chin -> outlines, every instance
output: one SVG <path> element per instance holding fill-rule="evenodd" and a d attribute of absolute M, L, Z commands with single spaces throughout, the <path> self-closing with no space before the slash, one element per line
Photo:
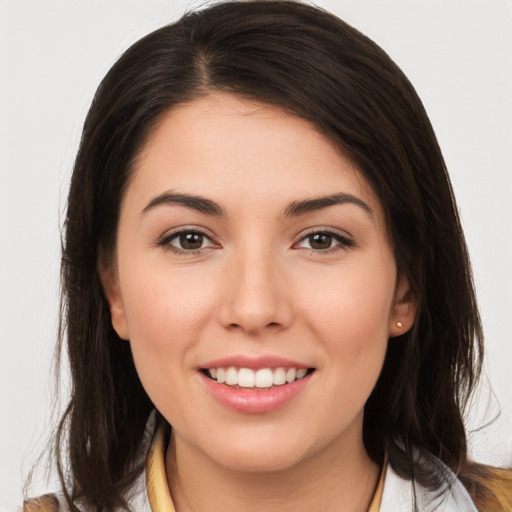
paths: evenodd
<path fill-rule="evenodd" d="M 295 442 L 289 439 L 284 444 L 282 434 L 281 436 L 266 440 L 263 436 L 250 441 L 250 436 L 242 436 L 238 441 L 231 437 L 231 441 L 228 446 L 224 446 L 220 443 L 216 444 L 214 450 L 208 450 L 207 455 L 216 463 L 230 470 L 240 472 L 274 472 L 288 469 L 299 463 L 305 455 L 303 443 Z"/>
<path fill-rule="evenodd" d="M 292 468 L 300 462 L 301 458 L 297 456 L 297 453 L 279 453 L 266 451 L 265 453 L 239 453 L 224 457 L 220 462 L 223 466 L 230 470 L 242 473 L 266 473 L 282 471 Z"/>

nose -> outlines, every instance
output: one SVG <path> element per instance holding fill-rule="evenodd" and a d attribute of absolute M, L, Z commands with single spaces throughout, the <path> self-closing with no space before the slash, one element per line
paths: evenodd
<path fill-rule="evenodd" d="M 224 289 L 223 298 L 220 308 L 220 321 L 225 328 L 244 331 L 246 334 L 257 335 L 269 330 L 278 330 L 288 327 L 292 321 L 293 311 L 289 288 L 286 284 L 285 272 L 277 257 L 272 257 L 269 252 L 258 251 L 257 253 L 247 250 L 238 254 L 230 264 L 223 285 Z"/>

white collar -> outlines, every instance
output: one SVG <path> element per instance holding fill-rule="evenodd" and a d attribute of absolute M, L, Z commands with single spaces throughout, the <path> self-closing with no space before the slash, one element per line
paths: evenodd
<path fill-rule="evenodd" d="M 456 477 L 454 473 L 436 458 L 432 457 L 432 461 L 428 461 L 435 469 L 442 472 L 451 483 L 444 492 L 437 490 L 431 491 L 416 483 L 414 487 L 412 482 L 401 477 L 388 465 L 385 480 L 380 512 L 412 512 L 414 500 L 412 496 L 416 495 L 416 503 L 418 512 L 479 512 L 462 484 Z"/>
<path fill-rule="evenodd" d="M 454 473 L 435 457 L 429 455 L 428 464 L 445 476 L 445 480 L 451 483 L 444 492 L 438 491 L 430 491 L 417 483 L 413 486 L 412 482 L 399 476 L 388 463 L 385 475 L 382 499 L 379 512 L 413 512 L 414 494 L 418 512 L 478 512 L 468 493 Z M 169 493 L 165 476 L 164 459 L 163 430 L 161 427 L 152 440 L 150 435 L 145 436 L 150 445 L 145 469 L 127 493 L 126 498 L 132 509 L 138 512 L 175 512 Z M 63 499 L 60 499 L 61 511 L 67 512 L 68 508 Z M 148 492 L 151 496 L 151 500 L 155 509 L 151 508 Z M 150 434 L 151 428 L 146 433 Z"/>

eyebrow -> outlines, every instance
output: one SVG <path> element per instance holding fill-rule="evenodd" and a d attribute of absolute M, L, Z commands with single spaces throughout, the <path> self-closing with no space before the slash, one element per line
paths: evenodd
<path fill-rule="evenodd" d="M 284 218 L 291 217 L 296 217 L 320 210 L 335 205 L 352 204 L 361 208 L 373 218 L 373 211 L 368 204 L 352 194 L 339 193 L 326 196 L 305 199 L 298 201 L 294 201 L 284 210 Z M 226 213 L 223 207 L 211 200 L 200 196 L 167 191 L 151 200 L 147 206 L 143 209 L 142 215 L 157 207 L 164 205 L 179 205 L 199 212 L 203 214 L 220 217 L 225 217 Z"/>
<path fill-rule="evenodd" d="M 368 204 L 352 194 L 340 193 L 314 198 L 310 198 L 292 202 L 286 209 L 284 213 L 284 217 L 294 217 L 317 211 L 335 205 L 352 204 L 361 208 L 371 217 L 373 217 L 373 211 Z"/>
<path fill-rule="evenodd" d="M 147 206 L 142 211 L 142 215 L 159 206 L 166 205 L 176 205 L 183 206 L 189 209 L 195 210 L 203 214 L 214 216 L 223 217 L 226 215 L 224 209 L 215 202 L 209 199 L 199 196 L 180 193 L 176 193 L 171 191 L 167 191 L 151 200 Z"/>

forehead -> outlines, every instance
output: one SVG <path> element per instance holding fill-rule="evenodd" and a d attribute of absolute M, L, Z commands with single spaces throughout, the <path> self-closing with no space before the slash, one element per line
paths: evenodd
<path fill-rule="evenodd" d="M 353 163 L 326 137 L 310 122 L 272 106 L 242 99 L 230 94 L 213 93 L 205 97 L 182 104 L 168 111 L 159 121 L 150 134 L 138 158 L 127 195 L 136 195 L 146 200 L 168 189 L 210 197 L 222 203 L 232 203 L 238 199 L 244 204 L 256 203 L 259 199 L 268 206 L 300 198 L 324 195 L 340 192 L 353 194 L 372 204 L 373 208 L 379 210 L 380 205 L 371 188 Z"/>

